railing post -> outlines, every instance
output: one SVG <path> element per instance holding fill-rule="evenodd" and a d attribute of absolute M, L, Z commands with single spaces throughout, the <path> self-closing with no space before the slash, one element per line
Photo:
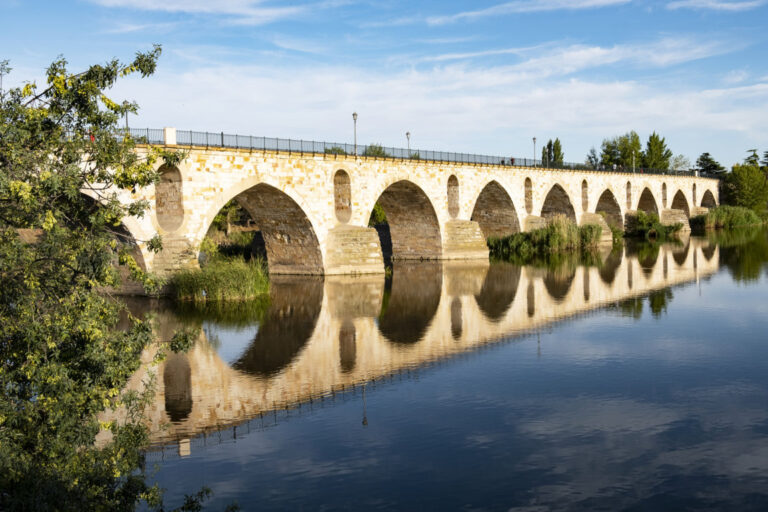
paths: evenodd
<path fill-rule="evenodd" d="M 221 135 L 221 146 L 223 149 L 224 145 L 224 134 L 222 130 Z"/>

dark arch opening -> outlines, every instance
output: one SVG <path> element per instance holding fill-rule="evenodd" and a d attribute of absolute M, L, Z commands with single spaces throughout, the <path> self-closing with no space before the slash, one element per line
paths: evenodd
<path fill-rule="evenodd" d="M 582 198 L 581 196 L 582 204 L 582 211 L 587 213 L 589 209 L 588 190 L 588 185 L 587 180 L 583 180 L 581 188 L 582 190 Z"/>
<path fill-rule="evenodd" d="M 349 174 L 343 170 L 338 170 L 334 176 L 334 192 L 335 214 L 338 221 L 342 223 L 347 223 L 351 217 L 351 186 Z"/>
<path fill-rule="evenodd" d="M 486 239 L 492 237 L 501 238 L 516 233 L 520 231 L 519 219 L 514 204 L 504 188 L 497 181 L 492 181 L 484 187 L 477 199 L 470 219 L 478 223 Z"/>
<path fill-rule="evenodd" d="M 183 421 L 188 417 L 192 410 L 191 369 L 186 355 L 173 353 L 166 360 L 163 372 L 164 395 L 165 401 L 165 410 L 170 420 L 175 423 Z"/>
<path fill-rule="evenodd" d="M 416 185 L 411 182 L 402 180 L 390 185 L 379 197 L 377 202 L 384 211 L 388 224 L 377 226 L 380 238 L 385 260 L 439 259 L 442 253 L 442 245 L 438 219 L 432 204 L 426 194 Z M 391 253 L 387 254 L 390 243 Z"/>
<path fill-rule="evenodd" d="M 502 319 L 513 302 L 518 288 L 521 274 L 521 267 L 510 263 L 501 262 L 490 265 L 479 294 L 474 296 L 480 310 L 491 322 L 497 322 Z"/>
<path fill-rule="evenodd" d="M 715 198 L 713 194 L 710 190 L 706 190 L 702 197 L 701 207 L 712 208 L 717 206 Z"/>
<path fill-rule="evenodd" d="M 574 279 L 576 269 L 567 264 L 561 267 L 547 272 L 543 279 L 545 287 L 552 298 L 558 303 L 562 302 L 568 294 Z"/>
<path fill-rule="evenodd" d="M 624 230 L 624 222 L 622 216 L 620 207 L 613 193 L 607 188 L 601 195 L 598 201 L 595 212 L 604 216 L 606 221 L 610 226 Z"/>
<path fill-rule="evenodd" d="M 525 201 L 525 208 L 527 213 L 531 214 L 533 209 L 532 188 L 532 182 L 530 178 L 526 178 L 524 183 Z"/>
<path fill-rule="evenodd" d="M 391 342 L 399 344 L 413 344 L 421 340 L 436 312 L 439 304 L 442 287 L 442 268 L 438 262 L 422 262 L 420 263 L 395 263 L 390 276 L 386 278 L 382 309 L 378 319 L 379 330 L 384 337 Z"/>
<path fill-rule="evenodd" d="M 462 332 L 462 306 L 461 301 L 459 297 L 454 297 L 451 303 L 451 334 L 453 339 L 456 340 L 460 339 Z"/>
<path fill-rule="evenodd" d="M 167 231 L 174 231 L 180 227 L 183 222 L 184 217 L 183 198 L 183 186 L 181 174 L 177 167 L 166 164 L 159 168 L 158 172 L 160 175 L 159 181 L 155 187 L 155 209 L 158 223 L 160 227 Z"/>
<path fill-rule="evenodd" d="M 226 227 L 228 240 L 231 231 L 238 231 L 250 235 L 250 239 L 244 235 L 237 239 L 239 244 L 233 244 L 229 252 L 247 255 L 258 255 L 266 258 L 270 274 L 322 274 L 324 270 L 320 246 L 312 224 L 303 210 L 290 196 L 276 188 L 266 184 L 259 184 L 241 193 L 223 207 L 220 214 L 231 208 L 240 208 L 241 212 L 236 214 L 238 220 L 232 227 L 228 221 Z M 209 237 L 219 221 L 216 216 L 209 231 Z M 218 243 L 226 245 L 228 241 Z"/>
<path fill-rule="evenodd" d="M 246 350 L 232 366 L 239 371 L 263 377 L 271 377 L 281 372 L 300 354 L 313 332 L 321 309 L 323 294 L 323 280 L 319 278 L 296 278 L 287 276 L 272 279 L 270 283 L 270 304 L 256 335 Z"/>
<path fill-rule="evenodd" d="M 559 184 L 555 184 L 550 190 L 545 199 L 542 209 L 542 218 L 550 219 L 558 215 L 563 215 L 576 223 L 576 217 L 574 208 L 568 195 L 565 191 Z"/>
<path fill-rule="evenodd" d="M 457 177 L 455 175 L 451 175 L 448 180 L 447 185 L 447 194 L 448 212 L 451 218 L 456 218 L 459 212 L 459 185 Z"/>
<path fill-rule="evenodd" d="M 690 239 L 688 239 L 683 247 L 677 247 L 672 250 L 673 258 L 677 265 L 680 266 L 684 265 L 684 264 L 687 259 L 690 247 Z"/>
<path fill-rule="evenodd" d="M 678 190 L 673 198 L 671 206 L 672 209 L 680 210 L 684 211 L 686 217 L 690 217 L 690 210 L 688 202 L 681 190 Z"/>
<path fill-rule="evenodd" d="M 692 186 L 692 201 L 694 205 L 697 203 L 697 187 L 695 183 Z"/>
<path fill-rule="evenodd" d="M 618 248 L 611 251 L 607 258 L 603 261 L 599 268 L 599 273 L 602 281 L 610 286 L 613 283 L 616 277 L 616 273 L 621 264 L 623 257 L 623 251 Z"/>
<path fill-rule="evenodd" d="M 627 210 L 631 210 L 632 208 L 632 187 L 630 182 L 628 181 L 626 185 L 626 206 Z"/>
<path fill-rule="evenodd" d="M 339 349 L 340 365 L 343 373 L 347 373 L 353 371 L 356 364 L 356 330 L 354 324 L 349 320 L 345 320 L 340 328 L 339 337 Z"/>
<path fill-rule="evenodd" d="M 662 183 L 662 206 L 663 208 L 667 208 L 667 187 L 666 183 Z"/>
<path fill-rule="evenodd" d="M 646 212 L 644 213 L 659 215 L 659 210 L 655 199 L 650 189 L 646 187 L 641 194 L 639 200 L 637 209 Z"/>

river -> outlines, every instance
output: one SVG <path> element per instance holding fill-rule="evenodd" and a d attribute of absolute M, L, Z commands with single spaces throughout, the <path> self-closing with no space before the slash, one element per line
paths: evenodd
<path fill-rule="evenodd" d="M 159 335 L 167 340 L 178 326 L 192 327 L 199 336 L 188 353 L 170 355 L 156 370 L 156 396 L 147 413 L 153 446 L 146 455 L 151 478 L 164 488 L 170 506 L 204 486 L 213 490 L 212 510 L 235 502 L 244 510 L 346 510 L 379 509 L 461 510 L 602 510 L 768 509 L 768 234 L 759 231 L 719 238 L 688 238 L 680 244 L 606 251 L 588 265 L 567 262 L 559 267 L 516 266 L 508 263 L 396 263 L 388 276 L 273 278 L 269 303 L 243 308 L 222 308 L 212 311 L 185 311 L 164 302 L 133 300 L 132 309 L 153 311 Z M 140 371 L 130 385 L 137 386 L 148 374 Z"/>

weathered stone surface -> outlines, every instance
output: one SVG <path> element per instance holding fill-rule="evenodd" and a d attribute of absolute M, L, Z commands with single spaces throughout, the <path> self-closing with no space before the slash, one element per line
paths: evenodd
<path fill-rule="evenodd" d="M 485 237 L 477 222 L 457 220 L 453 220 L 446 223 L 444 227 L 444 237 L 443 244 L 442 259 L 487 259 L 489 254 L 489 250 L 487 246 Z"/>
<path fill-rule="evenodd" d="M 601 228 L 601 233 L 600 244 L 613 244 L 613 239 L 611 229 L 603 216 L 596 213 L 585 213 L 582 217 L 582 225 L 590 224 L 600 226 Z"/>
<path fill-rule="evenodd" d="M 328 232 L 325 273 L 329 275 L 342 274 L 359 274 L 380 273 L 383 266 L 382 253 L 378 235 L 375 229 L 353 226 L 338 226 Z"/>
<path fill-rule="evenodd" d="M 691 230 L 688 216 L 685 211 L 677 209 L 666 209 L 662 211 L 660 219 L 661 224 L 668 226 L 680 223 L 682 226 L 681 232 L 688 232 Z"/>

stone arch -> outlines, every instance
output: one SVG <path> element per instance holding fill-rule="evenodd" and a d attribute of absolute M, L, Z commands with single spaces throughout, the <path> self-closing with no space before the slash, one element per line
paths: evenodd
<path fill-rule="evenodd" d="M 645 187 L 641 194 L 638 202 L 637 209 L 645 212 L 651 214 L 659 215 L 659 210 L 655 199 L 651 191 L 648 187 Z"/>
<path fill-rule="evenodd" d="M 697 186 L 695 182 L 692 186 L 692 202 L 694 206 L 697 202 Z"/>
<path fill-rule="evenodd" d="M 271 185 L 264 183 L 258 183 L 228 198 L 236 200 L 249 214 L 258 228 L 264 244 L 270 274 L 302 274 L 319 275 L 324 273 L 323 260 L 319 242 L 313 225 L 302 207 L 287 193 Z M 220 208 L 229 201 L 223 201 L 206 219 L 213 219 Z"/>
<path fill-rule="evenodd" d="M 503 187 L 497 181 L 491 181 L 482 190 L 477 199 L 470 219 L 478 223 L 486 239 L 492 237 L 500 238 L 520 231 L 520 223 L 515 207 L 509 195 Z"/>
<path fill-rule="evenodd" d="M 462 306 L 461 301 L 459 297 L 454 297 L 451 303 L 450 312 L 451 310 L 451 332 L 453 340 L 459 340 L 461 336 L 462 332 Z"/>
<path fill-rule="evenodd" d="M 163 388 L 164 394 L 165 410 L 171 422 L 177 423 L 187 419 L 192 410 L 193 404 L 191 386 L 191 369 L 186 354 L 179 354 L 173 353 L 168 356 L 163 369 Z"/>
<path fill-rule="evenodd" d="M 377 201 L 384 211 L 386 215 L 392 250 L 391 259 L 396 260 L 419 259 L 439 259 L 442 254 L 442 243 L 438 219 L 431 201 L 424 191 L 411 181 L 401 180 L 390 185 L 382 192 Z M 382 249 L 387 245 L 382 240 Z M 389 259 L 386 253 L 384 259 Z"/>
<path fill-rule="evenodd" d="M 177 230 L 182 224 L 184 219 L 183 196 L 183 185 L 181 173 L 177 167 L 169 164 L 165 164 L 158 169 L 160 176 L 159 181 L 155 187 L 155 210 L 158 225 L 166 231 L 171 232 Z"/>
<path fill-rule="evenodd" d="M 505 262 L 499 262 L 490 266 L 484 280 L 480 293 L 475 295 L 475 299 L 481 312 L 492 322 L 498 322 L 504 317 L 515 298 L 521 275 L 521 267 Z"/>
<path fill-rule="evenodd" d="M 448 180 L 447 185 L 447 199 L 449 216 L 454 219 L 458 216 L 459 210 L 459 184 L 458 179 L 455 175 L 451 175 Z"/>
<path fill-rule="evenodd" d="M 581 188 L 582 196 L 581 194 L 582 210 L 584 212 L 588 212 L 589 208 L 588 189 L 588 184 L 586 179 L 584 179 L 581 184 Z"/>
<path fill-rule="evenodd" d="M 298 279 L 289 276 L 272 278 L 270 284 L 270 305 L 263 319 L 260 323 L 258 331 L 248 347 L 234 363 L 232 367 L 242 372 L 262 377 L 272 377 L 283 371 L 303 350 L 313 333 L 321 310 L 323 295 L 323 280 L 319 277 Z"/>
<path fill-rule="evenodd" d="M 351 209 L 351 184 L 349 175 L 346 171 L 339 169 L 334 175 L 334 198 L 335 214 L 338 221 L 342 223 L 346 223 L 350 220 L 352 212 Z"/>
<path fill-rule="evenodd" d="M 546 197 L 542 206 L 541 216 L 547 219 L 551 218 L 557 215 L 564 215 L 576 223 L 576 216 L 574 208 L 568 195 L 564 188 L 559 183 L 552 186 Z"/>
<path fill-rule="evenodd" d="M 681 210 L 685 213 L 686 217 L 690 217 L 690 208 L 687 199 L 682 191 L 683 190 L 678 190 L 674 196 L 671 205 L 671 209 Z"/>
<path fill-rule="evenodd" d="M 354 325 L 351 320 L 347 319 L 341 325 L 339 333 L 339 350 L 340 366 L 343 373 L 348 373 L 355 369 L 356 361 L 356 330 Z"/>
<path fill-rule="evenodd" d="M 601 195 L 596 206 L 595 213 L 603 214 L 607 223 L 611 226 L 623 229 L 624 223 L 620 207 L 614 195 L 610 189 L 606 189 Z"/>
<path fill-rule="evenodd" d="M 631 182 L 628 181 L 626 184 L 626 206 L 627 210 L 631 210 L 632 208 L 632 189 Z"/>
<path fill-rule="evenodd" d="M 525 200 L 525 209 L 528 214 L 531 214 L 533 210 L 532 183 L 530 177 L 526 177 L 524 184 Z"/>
<path fill-rule="evenodd" d="M 662 187 L 662 206 L 663 208 L 667 208 L 667 184 L 663 182 Z"/>
<path fill-rule="evenodd" d="M 575 277 L 575 268 L 569 268 L 568 264 L 558 269 L 548 271 L 544 277 L 543 281 L 548 293 L 556 303 L 561 303 L 567 296 Z"/>
<path fill-rule="evenodd" d="M 390 298 L 382 303 L 382 309 L 378 319 L 378 326 L 382 335 L 390 342 L 405 345 L 414 344 L 421 340 L 438 309 L 442 287 L 442 270 L 440 264 L 436 262 L 411 263 L 394 264 L 392 275 L 385 280 L 385 296 Z"/>
<path fill-rule="evenodd" d="M 701 207 L 712 208 L 717 206 L 717 204 L 714 195 L 710 190 L 706 190 L 702 196 Z"/>

